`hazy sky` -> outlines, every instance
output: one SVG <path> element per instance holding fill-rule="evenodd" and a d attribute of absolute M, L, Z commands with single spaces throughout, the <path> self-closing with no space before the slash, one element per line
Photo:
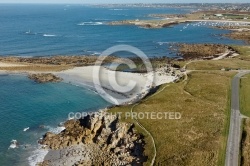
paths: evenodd
<path fill-rule="evenodd" d="M 176 1 L 170 0 L 131 0 L 0 0 L 0 3 L 66 3 L 70 4 L 77 3 L 136 3 L 171 3 L 175 2 L 182 3 L 202 3 L 202 2 L 206 3 L 210 2 L 211 3 L 249 3 L 250 1 L 248 0 L 174 0 Z"/>

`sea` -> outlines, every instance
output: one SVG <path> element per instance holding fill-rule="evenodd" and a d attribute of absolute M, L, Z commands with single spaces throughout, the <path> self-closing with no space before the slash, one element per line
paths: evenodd
<path fill-rule="evenodd" d="M 188 23 L 176 25 L 172 27 L 159 29 L 146 29 L 135 26 L 111 26 L 106 23 L 113 21 L 137 19 L 141 20 L 146 19 L 153 19 L 148 14 L 183 14 L 195 11 L 198 9 L 190 8 L 171 8 L 105 7 L 89 5 L 69 5 L 63 4 L 59 5 L 35 4 L 0 4 L 0 56 L 10 56 L 33 57 L 39 56 L 74 55 L 99 55 L 105 50 L 112 46 L 123 44 L 130 45 L 138 48 L 150 57 L 174 56 L 169 49 L 169 45 L 173 43 L 210 43 L 233 44 L 241 45 L 245 42 L 238 40 L 233 40 L 220 35 L 228 33 L 230 31 L 211 28 L 216 24 L 212 23 Z M 111 106 L 97 94 L 86 87 L 79 87 L 64 83 L 58 83 L 38 84 L 28 79 L 25 75 L 7 74 L 0 74 L 0 166 L 22 166 L 35 165 L 36 161 L 41 161 L 46 152 L 41 150 L 37 142 L 45 133 L 49 131 L 57 133 L 63 129 L 59 124 L 67 120 L 69 112 L 87 112 L 96 111 Z M 160 21 L 160 18 L 153 18 L 156 19 Z"/>

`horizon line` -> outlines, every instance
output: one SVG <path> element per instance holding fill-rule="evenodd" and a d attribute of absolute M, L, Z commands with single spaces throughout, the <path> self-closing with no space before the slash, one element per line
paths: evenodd
<path fill-rule="evenodd" d="M 81 3 L 78 2 L 74 3 L 66 3 L 62 2 L 64 3 L 57 2 L 59 3 L 52 2 L 54 3 L 42 2 L 36 2 L 38 3 L 34 2 L 35 3 L 31 2 L 0 2 L 0 4 L 66 4 L 70 5 L 73 4 L 71 5 L 82 4 L 87 4 L 92 5 L 90 4 L 106 5 L 121 4 L 119 5 L 125 4 L 123 5 L 128 4 L 250 4 L 250 3 L 246 2 L 220 2 L 216 3 L 212 2 L 203 2 L 205 3 L 199 2 L 201 3 L 193 2 L 189 2 L 191 3 L 186 2 L 182 2 L 168 3 L 161 3 L 163 2 L 155 3 L 151 3 L 147 2 L 143 3 L 129 3 L 131 2 L 125 3 L 83 3 L 85 2 Z"/>

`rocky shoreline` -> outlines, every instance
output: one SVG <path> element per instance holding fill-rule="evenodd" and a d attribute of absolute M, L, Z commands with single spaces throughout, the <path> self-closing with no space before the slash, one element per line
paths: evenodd
<path fill-rule="evenodd" d="M 216 60 L 233 57 L 237 55 L 237 51 L 235 50 L 231 47 L 226 45 L 218 44 L 177 44 L 171 47 L 175 51 L 177 51 L 177 54 L 183 58 L 185 60 L 195 60 L 193 59 L 200 60 L 212 60 L 212 59 Z"/>
<path fill-rule="evenodd" d="M 228 34 L 224 34 L 223 36 L 238 40 L 242 40 L 249 44 L 250 42 L 250 26 L 216 26 L 215 28 L 221 29 L 230 30 L 230 33 Z"/>
<path fill-rule="evenodd" d="M 232 30 L 230 34 L 226 34 L 225 36 L 233 39 L 239 40 L 243 40 L 247 43 L 250 43 L 250 29 L 242 29 L 241 31 L 237 30 Z"/>
<path fill-rule="evenodd" d="M 170 27 L 174 25 L 181 24 L 179 23 L 188 22 L 186 21 L 170 21 L 158 20 L 160 21 L 154 20 L 149 21 L 145 20 L 142 21 L 138 20 L 125 20 L 123 21 L 114 21 L 107 24 L 110 25 L 117 25 L 115 26 L 120 25 L 133 25 L 138 26 L 144 28 L 152 29 L 159 28 L 165 28 Z"/>
<path fill-rule="evenodd" d="M 85 55 L 81 56 L 57 56 L 33 57 L 0 57 L 0 62 L 8 62 L 22 64 L 35 64 L 42 65 L 40 64 L 47 65 L 65 65 L 77 67 L 82 66 L 94 65 L 98 58 L 98 56 L 90 56 Z M 113 59 L 117 59 L 118 58 L 113 56 L 109 56 L 103 61 L 107 63 L 115 60 Z"/>
<path fill-rule="evenodd" d="M 119 122 L 119 116 L 111 115 L 104 111 L 100 112 L 94 113 L 78 120 L 70 120 L 64 123 L 65 129 L 60 134 L 54 134 L 49 132 L 45 134 L 43 139 L 38 142 L 46 148 L 50 150 L 42 163 L 39 163 L 40 166 L 55 165 L 73 165 L 77 166 L 106 165 L 112 165 L 116 166 L 127 165 L 134 165 L 139 166 L 146 162 L 147 157 L 143 155 L 145 142 L 143 140 L 143 136 L 138 134 L 133 124 Z"/>

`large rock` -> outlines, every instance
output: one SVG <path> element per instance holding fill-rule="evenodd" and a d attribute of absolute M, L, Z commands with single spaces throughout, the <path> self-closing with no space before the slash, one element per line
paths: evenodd
<path fill-rule="evenodd" d="M 62 81 L 62 79 L 50 73 L 43 73 L 41 74 L 32 74 L 28 75 L 28 79 L 29 78 L 35 81 L 36 82 L 41 83 L 54 82 L 58 82 Z"/>
<path fill-rule="evenodd" d="M 136 133 L 133 124 L 123 123 L 119 122 L 118 117 L 105 114 L 101 113 L 95 113 L 95 114 L 86 116 L 85 118 L 78 120 L 69 120 L 64 124 L 65 130 L 58 134 L 46 133 L 40 143 L 47 146 L 46 147 L 53 150 L 63 149 L 68 148 L 74 146 L 82 146 L 87 147 L 84 151 L 84 148 L 81 153 L 81 160 L 75 162 L 75 165 L 118 165 L 116 166 L 125 165 L 143 165 L 147 158 L 143 156 L 144 146 L 144 141 L 142 141 L 142 136 Z M 49 163 L 47 161 L 43 163 Z"/>

